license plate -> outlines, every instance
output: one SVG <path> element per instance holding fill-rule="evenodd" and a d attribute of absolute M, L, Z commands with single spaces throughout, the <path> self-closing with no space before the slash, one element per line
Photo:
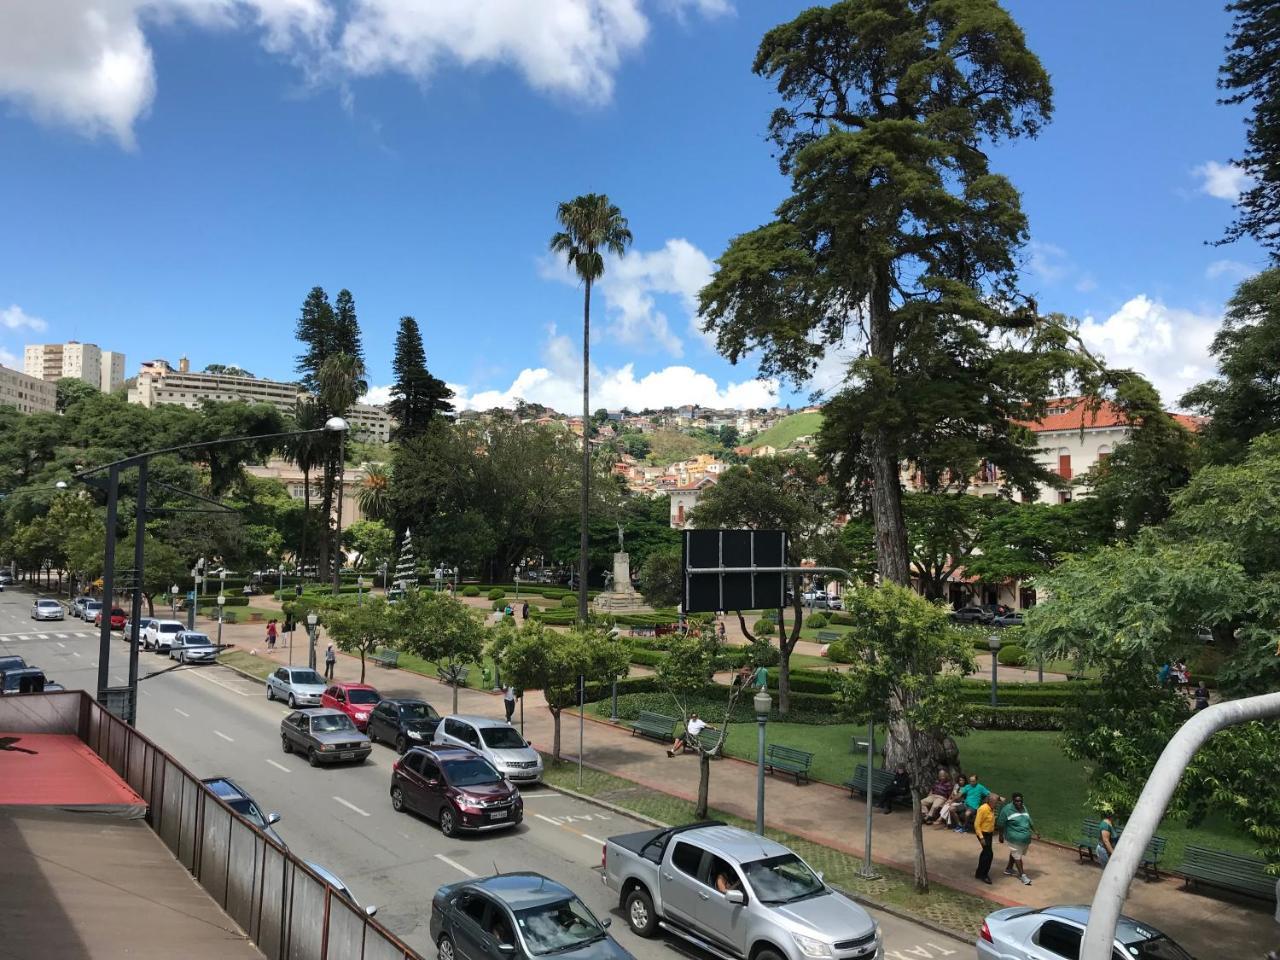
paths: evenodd
<path fill-rule="evenodd" d="M 503 810 L 499 811 L 494 811 L 489 813 L 490 819 L 495 820 L 506 819 L 511 811 L 508 810 Z"/>
<path fill-rule="evenodd" d="M 340 753 L 340 759 L 346 760 L 355 758 L 355 753 L 351 751 Z"/>

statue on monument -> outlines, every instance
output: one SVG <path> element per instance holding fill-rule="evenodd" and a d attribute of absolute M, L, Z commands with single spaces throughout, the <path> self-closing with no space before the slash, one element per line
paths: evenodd
<path fill-rule="evenodd" d="M 624 529 L 620 521 L 617 525 L 618 541 L 618 552 L 620 553 L 625 552 L 624 543 Z"/>

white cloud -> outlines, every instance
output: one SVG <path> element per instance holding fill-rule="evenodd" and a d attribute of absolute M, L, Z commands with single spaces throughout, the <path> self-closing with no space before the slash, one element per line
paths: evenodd
<path fill-rule="evenodd" d="M 390 401 L 391 395 L 392 385 L 386 385 L 384 386 L 371 386 L 367 393 L 360 399 L 360 403 L 385 405 Z"/>
<path fill-rule="evenodd" d="M 8 367 L 12 369 L 20 370 L 19 359 L 16 355 L 0 347 L 0 365 Z"/>
<path fill-rule="evenodd" d="M 43 331 L 47 325 L 43 319 L 29 315 L 15 304 L 0 310 L 0 327 L 10 330 L 28 329 L 34 331 Z"/>
<path fill-rule="evenodd" d="M 1242 262 L 1229 259 L 1219 259 L 1210 263 L 1206 269 L 1205 274 L 1208 279 L 1217 279 L 1223 277 L 1235 280 L 1243 279 L 1252 275 L 1256 272 L 1256 268 Z"/>
<path fill-rule="evenodd" d="M 265 49 L 294 61 L 313 81 L 337 84 L 345 102 L 352 102 L 346 78 L 396 71 L 422 81 L 442 64 L 513 67 L 536 89 L 592 103 L 608 102 L 621 61 L 642 47 L 650 29 L 646 2 L 675 17 L 694 12 L 708 18 L 730 11 L 727 0 L 325 0 L 1 0 L 0 5 L 0 99 L 8 99 L 43 121 L 68 126 L 88 136 L 107 135 L 132 148 L 136 121 L 146 114 L 155 96 L 157 82 L 150 39 L 158 28 L 180 20 L 205 29 L 255 28 Z"/>
<path fill-rule="evenodd" d="M 1072 270 L 1072 264 L 1065 250 L 1058 246 L 1050 243 L 1032 240 L 1028 245 L 1029 253 L 1026 268 L 1035 277 L 1046 283 L 1055 283 L 1066 277 Z"/>
<path fill-rule="evenodd" d="M 1221 321 L 1220 315 L 1170 307 L 1143 294 L 1132 298 L 1103 321 L 1087 316 L 1081 323 L 1080 334 L 1087 346 L 1099 354 L 1113 367 L 1134 369 L 1145 375 L 1159 390 L 1166 405 L 1174 405 L 1189 387 L 1213 375 L 1215 369 L 1208 350 Z"/>
<path fill-rule="evenodd" d="M 1201 178 L 1200 190 L 1207 195 L 1232 202 L 1237 201 L 1241 193 L 1252 185 L 1252 178 L 1243 168 L 1231 163 L 1220 163 L 1216 161 L 1209 161 L 1194 168 L 1192 173 Z"/>

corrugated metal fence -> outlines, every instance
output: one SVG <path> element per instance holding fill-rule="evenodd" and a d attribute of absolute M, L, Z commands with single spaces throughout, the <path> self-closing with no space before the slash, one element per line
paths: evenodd
<path fill-rule="evenodd" d="M 0 696 L 0 731 L 73 734 L 78 736 L 147 802 L 149 824 L 175 856 L 268 958 L 275 960 L 421 960 L 421 956 L 322 881 L 307 866 L 233 812 L 185 768 L 139 732 L 125 724 L 82 691 Z"/>

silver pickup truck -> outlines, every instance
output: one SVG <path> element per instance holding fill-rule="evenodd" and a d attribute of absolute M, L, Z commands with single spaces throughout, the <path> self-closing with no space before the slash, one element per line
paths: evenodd
<path fill-rule="evenodd" d="M 603 882 L 616 893 L 630 928 L 640 937 L 651 937 L 662 929 L 723 960 L 883 960 L 883 943 L 878 925 L 859 905 L 832 889 L 793 852 L 772 840 L 715 821 L 660 830 L 649 830 L 608 838 L 604 848 Z"/>

